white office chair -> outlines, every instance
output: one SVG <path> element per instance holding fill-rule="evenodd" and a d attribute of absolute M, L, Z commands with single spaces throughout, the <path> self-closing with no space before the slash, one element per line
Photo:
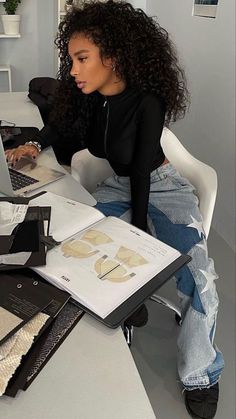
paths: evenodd
<path fill-rule="evenodd" d="M 217 189 L 217 175 L 214 169 L 192 156 L 184 147 L 173 133 L 165 127 L 160 141 L 167 159 L 172 163 L 182 176 L 186 177 L 193 185 L 196 189 L 196 192 L 199 199 L 199 205 L 200 211 L 203 217 L 203 226 L 207 238 L 209 233 L 215 204 Z M 91 193 L 95 191 L 97 184 L 113 174 L 113 170 L 107 160 L 95 157 L 88 152 L 87 148 L 74 154 L 71 163 L 71 175 L 84 186 Z M 173 310 L 176 314 L 176 319 L 179 324 L 181 323 L 181 314 L 179 308 L 172 302 L 161 296 L 154 294 L 149 298 Z"/>

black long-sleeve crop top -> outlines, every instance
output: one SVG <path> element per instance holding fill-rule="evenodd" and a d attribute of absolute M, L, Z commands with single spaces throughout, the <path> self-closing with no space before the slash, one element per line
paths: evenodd
<path fill-rule="evenodd" d="M 165 116 L 165 106 L 163 100 L 153 94 L 137 92 L 134 89 L 126 88 L 123 92 L 117 95 L 104 97 L 98 94 L 98 100 L 94 110 L 87 136 L 82 140 L 86 143 L 82 147 L 87 147 L 92 154 L 98 157 L 107 159 L 115 172 L 119 176 L 129 176 L 131 185 L 132 224 L 146 231 L 147 223 L 147 213 L 150 185 L 150 173 L 162 164 L 165 158 L 160 142 Z M 66 139 L 62 140 L 61 135 L 55 129 L 48 125 L 41 130 L 36 140 L 40 142 L 43 148 L 53 144 L 55 150 L 58 148 L 64 159 L 67 153 L 70 158 L 73 153 L 82 148 L 78 132 L 78 137 L 70 146 Z"/>
<path fill-rule="evenodd" d="M 127 88 L 120 94 L 106 97 L 102 96 L 94 113 L 89 134 L 87 140 L 87 146 L 90 152 L 95 156 L 107 159 L 115 172 L 119 176 L 130 176 L 131 192 L 132 224 L 144 230 L 147 228 L 147 214 L 150 186 L 150 173 L 162 164 L 165 158 L 160 142 L 165 116 L 165 107 L 163 101 L 153 94 L 143 93 Z"/>

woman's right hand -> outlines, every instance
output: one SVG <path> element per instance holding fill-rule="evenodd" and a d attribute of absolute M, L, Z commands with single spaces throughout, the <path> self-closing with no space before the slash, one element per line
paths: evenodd
<path fill-rule="evenodd" d="M 32 159 L 36 159 L 38 157 L 39 153 L 38 149 L 33 145 L 21 145 L 16 148 L 7 150 L 5 152 L 7 162 L 9 163 L 14 167 L 19 160 L 23 157 L 27 157 Z"/>

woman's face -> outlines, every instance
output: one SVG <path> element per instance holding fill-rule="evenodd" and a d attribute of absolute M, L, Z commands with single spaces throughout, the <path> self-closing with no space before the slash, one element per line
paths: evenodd
<path fill-rule="evenodd" d="M 72 67 L 70 73 L 72 77 L 74 77 L 78 88 L 81 89 L 84 94 L 88 94 L 97 91 L 104 95 L 108 94 L 114 85 L 114 81 L 117 80 L 116 74 L 113 70 L 112 59 L 105 59 L 101 60 L 99 48 L 91 41 L 82 34 L 77 33 L 72 36 L 68 45 L 68 52 L 72 60 Z"/>

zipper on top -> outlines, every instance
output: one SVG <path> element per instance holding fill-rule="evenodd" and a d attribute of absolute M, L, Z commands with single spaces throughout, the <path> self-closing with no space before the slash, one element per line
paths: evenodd
<path fill-rule="evenodd" d="M 103 108 L 107 107 L 106 119 L 106 123 L 104 135 L 104 151 L 107 156 L 107 134 L 108 130 L 109 114 L 109 104 L 107 100 L 107 98 L 105 98 L 105 100 L 103 104 Z"/>

